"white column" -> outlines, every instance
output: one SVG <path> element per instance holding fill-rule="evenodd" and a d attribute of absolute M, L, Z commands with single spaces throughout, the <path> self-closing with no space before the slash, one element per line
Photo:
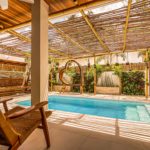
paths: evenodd
<path fill-rule="evenodd" d="M 31 97 L 32 105 L 42 101 L 48 100 L 48 7 L 47 3 L 43 0 L 35 0 L 33 5 L 32 8 L 32 48 L 31 67 Z"/>

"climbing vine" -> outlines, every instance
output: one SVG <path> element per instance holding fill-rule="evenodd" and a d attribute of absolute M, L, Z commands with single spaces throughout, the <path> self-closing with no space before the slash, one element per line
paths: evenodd
<path fill-rule="evenodd" d="M 121 77 L 122 83 L 122 92 L 123 94 L 132 95 L 144 95 L 145 91 L 144 93 L 145 88 L 144 73 L 145 72 L 139 71 L 131 71 L 129 72 L 122 72 L 122 79 Z"/>

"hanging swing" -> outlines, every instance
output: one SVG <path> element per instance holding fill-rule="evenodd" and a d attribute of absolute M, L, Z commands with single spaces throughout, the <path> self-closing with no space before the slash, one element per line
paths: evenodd
<path fill-rule="evenodd" d="M 72 86 L 81 86 L 82 82 L 82 80 L 81 67 L 80 65 L 77 61 L 73 60 L 68 60 L 70 61 L 66 62 L 65 67 L 59 71 L 59 78 L 61 82 L 65 85 Z M 63 75 L 67 69 L 68 71 L 69 69 L 69 68 L 72 63 L 75 63 L 77 65 L 78 69 L 79 70 L 75 69 L 77 70 L 75 71 L 79 71 L 80 79 L 80 83 L 75 84 L 71 84 L 67 83 L 63 80 Z"/>

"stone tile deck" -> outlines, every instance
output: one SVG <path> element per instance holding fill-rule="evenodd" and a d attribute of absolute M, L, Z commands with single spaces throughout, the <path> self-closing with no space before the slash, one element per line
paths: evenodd
<path fill-rule="evenodd" d="M 50 135 L 51 139 L 51 147 L 47 150 L 150 150 L 150 124 L 129 121 L 116 119 L 86 115 L 74 113 L 65 112 L 61 111 L 54 111 L 51 117 L 48 118 L 48 122 Z M 20 150 L 46 150 L 46 146 L 44 136 L 42 130 L 38 129 L 37 128 L 19 149 Z M 28 98 L 29 97 L 19 97 L 15 101 Z M 14 102 L 10 102 L 9 106 L 13 107 L 15 106 Z M 8 148 L 0 146 L 0 150 L 4 150 Z"/>

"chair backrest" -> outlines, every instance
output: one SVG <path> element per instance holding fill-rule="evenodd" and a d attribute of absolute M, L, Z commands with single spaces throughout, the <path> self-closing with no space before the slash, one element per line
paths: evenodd
<path fill-rule="evenodd" d="M 0 141 L 3 140 L 1 141 L 7 140 L 7 141 L 10 145 L 14 145 L 19 139 L 20 134 L 15 131 L 9 122 L 1 111 L 0 112 L 0 133 L 3 134 L 4 134 L 1 138 L 0 136 Z M 2 137 L 5 137 L 5 139 L 1 139 Z"/>

